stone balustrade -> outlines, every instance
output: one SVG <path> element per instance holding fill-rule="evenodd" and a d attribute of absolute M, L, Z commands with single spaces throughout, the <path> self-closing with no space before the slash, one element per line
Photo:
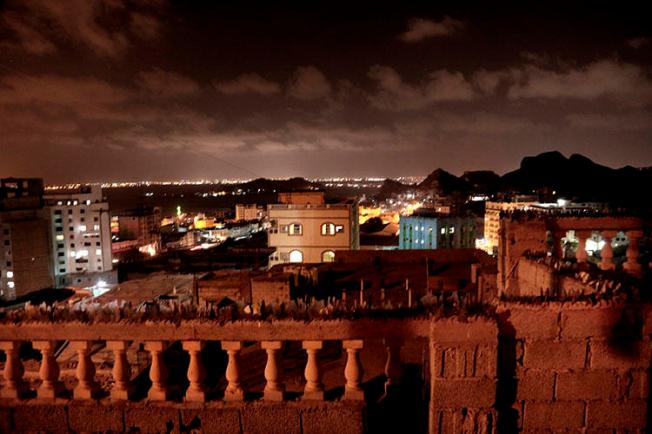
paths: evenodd
<path fill-rule="evenodd" d="M 298 340 L 306 354 L 304 400 L 324 400 L 320 354 L 325 341 L 339 341 L 346 354 L 346 366 L 342 374 L 345 383 L 343 399 L 361 401 L 365 400 L 362 385 L 364 371 L 360 357 L 366 339 L 387 340 L 388 344 L 387 385 L 398 385 L 400 375 L 400 344 L 405 339 L 429 336 L 428 320 L 364 320 L 316 321 L 307 324 L 299 321 L 255 322 L 235 322 L 222 325 L 205 321 L 186 321 L 179 324 L 152 322 L 137 324 L 125 322 L 112 323 L 83 324 L 76 322 L 7 324 L 0 326 L 0 348 L 7 355 L 4 371 L 5 384 L 0 390 L 0 397 L 19 399 L 51 400 L 62 395 L 64 391 L 59 375 L 59 365 L 54 353 L 56 342 L 68 341 L 77 358 L 76 385 L 72 391 L 72 400 L 96 400 L 101 396 L 94 363 L 91 358 L 92 347 L 102 342 L 113 355 L 112 381 L 109 395 L 112 401 L 127 401 L 133 399 L 133 386 L 130 381 L 131 373 L 126 353 L 132 342 L 142 342 L 150 357 L 149 377 L 151 384 L 146 396 L 148 401 L 167 401 L 171 399 L 167 367 L 164 354 L 170 344 L 178 340 L 188 356 L 187 377 L 189 384 L 183 397 L 186 402 L 207 402 L 207 388 L 204 383 L 207 368 L 202 361 L 201 353 L 206 342 L 218 340 L 228 359 L 224 375 L 227 384 L 223 394 L 223 401 L 243 401 L 247 391 L 243 389 L 241 353 L 245 343 L 258 342 L 267 355 L 264 371 L 265 385 L 262 400 L 283 401 L 285 397 L 281 351 L 285 342 Z M 35 391 L 29 391 L 23 378 L 23 364 L 18 354 L 21 345 L 29 342 L 42 354 L 39 375 L 42 381 Z"/>

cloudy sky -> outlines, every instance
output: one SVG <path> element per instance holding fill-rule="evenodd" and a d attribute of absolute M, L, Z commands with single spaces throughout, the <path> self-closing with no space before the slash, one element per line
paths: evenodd
<path fill-rule="evenodd" d="M 417 7 L 325 2 L 319 7 L 260 6 L 252 2 L 40 0 L 0 0 L 0 176 L 43 176 L 47 182 L 309 176 L 382 176 L 423 175 L 440 166 L 455 173 L 484 168 L 502 173 L 516 168 L 522 157 L 549 150 L 583 154 L 604 165 L 652 166 L 652 36 L 646 12 L 633 3 L 604 9 L 552 4 L 473 9 L 456 6 Z"/>

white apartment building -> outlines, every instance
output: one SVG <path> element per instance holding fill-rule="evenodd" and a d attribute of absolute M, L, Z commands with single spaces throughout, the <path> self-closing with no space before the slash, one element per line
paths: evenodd
<path fill-rule="evenodd" d="M 484 237 L 485 241 L 484 248 L 487 253 L 492 254 L 496 254 L 498 250 L 500 221 L 500 213 L 504 211 L 525 210 L 537 203 L 532 201 L 516 202 L 497 202 L 487 201 L 485 204 L 484 231 Z"/>
<path fill-rule="evenodd" d="M 53 266 L 56 284 L 60 286 L 70 285 L 91 286 L 101 280 L 112 280 L 111 275 L 112 265 L 110 217 L 108 203 L 103 201 L 100 187 L 93 186 L 80 188 L 73 190 L 49 191 L 45 194 L 46 207 L 50 214 Z"/>
<path fill-rule="evenodd" d="M 257 220 L 259 217 L 258 209 L 256 204 L 236 204 L 235 209 L 235 221 L 248 221 Z"/>
<path fill-rule="evenodd" d="M 311 193 L 297 193 L 296 199 L 286 195 L 282 200 L 287 203 L 268 205 L 268 216 L 271 226 L 268 232 L 268 245 L 276 250 L 270 257 L 270 267 L 280 263 L 316 263 L 333 261 L 337 250 L 359 249 L 358 201 L 338 204 L 323 204 L 323 193 L 320 200 L 317 196 L 312 197 L 313 201 L 305 200 Z"/>

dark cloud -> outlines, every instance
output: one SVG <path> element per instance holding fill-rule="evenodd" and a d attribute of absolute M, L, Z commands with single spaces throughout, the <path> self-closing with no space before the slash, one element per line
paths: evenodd
<path fill-rule="evenodd" d="M 265 79 L 256 73 L 245 73 L 232 80 L 218 81 L 214 81 L 214 86 L 218 92 L 230 95 L 245 94 L 250 93 L 264 95 L 270 95 L 279 93 L 281 89 L 279 84 L 270 80 Z"/>
<path fill-rule="evenodd" d="M 412 18 L 408 23 L 408 29 L 400 35 L 400 39 L 405 42 L 411 43 L 418 42 L 425 39 L 435 37 L 452 35 L 462 30 L 465 26 L 463 22 L 452 18 L 446 15 L 441 21 L 437 21 L 423 18 Z"/>

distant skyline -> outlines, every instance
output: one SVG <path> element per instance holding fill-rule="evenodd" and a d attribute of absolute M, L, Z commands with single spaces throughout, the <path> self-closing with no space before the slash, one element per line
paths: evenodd
<path fill-rule="evenodd" d="M 557 149 L 567 156 L 578 152 L 607 167 L 652 166 L 652 35 L 644 5 L 635 3 L 606 6 L 557 3 L 468 7 L 460 5 L 391 5 L 329 2 L 316 6 L 291 7 L 287 4 L 226 4 L 222 2 L 89 0 L 0 0 L 0 177 L 17 176 L 43 177 L 47 183 L 274 177 L 378 177 L 423 176 L 439 167 L 458 175 L 467 170 L 493 170 L 500 174 L 516 169 L 523 157 Z"/>

